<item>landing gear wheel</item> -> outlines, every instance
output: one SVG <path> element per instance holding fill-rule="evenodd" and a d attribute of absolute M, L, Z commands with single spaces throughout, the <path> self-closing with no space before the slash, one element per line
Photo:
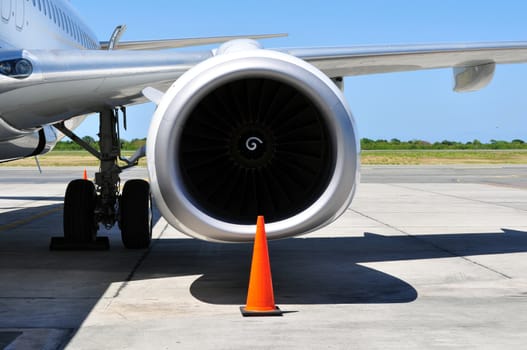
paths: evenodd
<path fill-rule="evenodd" d="M 142 249 L 146 248 L 150 245 L 152 233 L 152 203 L 149 183 L 143 180 L 130 180 L 125 183 L 120 200 L 120 224 L 122 241 L 125 247 L 131 249 Z"/>
<path fill-rule="evenodd" d="M 69 242 L 82 243 L 94 241 L 96 238 L 98 226 L 95 220 L 96 193 L 94 184 L 86 180 L 75 180 L 70 182 L 65 193 L 63 223 L 64 239 Z"/>

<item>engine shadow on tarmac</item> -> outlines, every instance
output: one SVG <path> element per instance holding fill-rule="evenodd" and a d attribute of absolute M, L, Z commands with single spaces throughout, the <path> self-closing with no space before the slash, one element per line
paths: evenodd
<path fill-rule="evenodd" d="M 269 246 L 276 304 L 340 304 L 361 303 L 368 304 L 413 302 L 418 296 L 416 289 L 406 282 L 396 277 L 362 265 L 366 263 L 390 261 L 444 258 L 469 255 L 501 254 L 527 251 L 527 233 L 505 229 L 503 233 L 475 233 L 402 236 L 384 236 L 366 232 L 363 237 L 319 238 L 298 238 L 269 242 Z M 191 285 L 191 295 L 204 302 L 214 304 L 243 304 L 246 298 L 252 249 L 252 245 L 224 245 L 193 240 L 165 239 L 158 242 L 150 255 L 136 272 L 133 279 L 142 279 L 188 275 L 203 275 Z"/>

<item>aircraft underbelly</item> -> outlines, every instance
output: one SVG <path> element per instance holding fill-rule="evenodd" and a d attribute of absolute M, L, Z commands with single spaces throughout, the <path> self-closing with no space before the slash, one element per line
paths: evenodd
<path fill-rule="evenodd" d="M 18 129 L 25 130 L 68 119 L 77 116 L 96 112 L 104 107 L 137 104 L 147 102 L 140 90 L 153 85 L 158 89 L 165 91 L 173 81 L 156 84 L 142 84 L 124 89 L 119 86 L 111 86 L 104 83 L 104 79 L 98 79 L 74 83 L 66 83 L 54 84 L 52 89 L 46 83 L 0 94 L 0 117 L 10 125 Z M 2 133 L 0 129 L 0 140 L 2 140 Z M 109 97 L 109 90 L 113 96 Z"/>

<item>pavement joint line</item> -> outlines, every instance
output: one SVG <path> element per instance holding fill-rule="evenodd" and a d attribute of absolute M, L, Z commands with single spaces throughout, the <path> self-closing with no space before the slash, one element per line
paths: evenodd
<path fill-rule="evenodd" d="M 448 249 L 442 247 L 434 243 L 419 237 L 419 236 L 411 234 L 407 232 L 392 225 L 383 222 L 375 218 L 364 213 L 358 211 L 354 209 L 349 208 L 351 211 L 366 218 L 374 221 L 380 224 L 397 231 L 409 237 L 411 237 L 422 243 L 432 246 L 434 248 L 450 255 L 453 257 L 460 258 L 470 263 L 480 267 L 496 274 L 506 279 L 512 279 L 512 277 L 508 275 L 490 267 L 483 264 L 475 261 L 465 256 L 460 255 Z"/>
<path fill-rule="evenodd" d="M 497 187 L 502 187 L 512 189 L 516 189 L 527 190 L 527 186 L 519 185 L 514 185 L 501 183 L 489 181 L 485 182 L 482 182 L 482 184 L 486 184 Z"/>
<path fill-rule="evenodd" d="M 59 211 L 63 209 L 62 205 L 57 206 L 59 207 L 54 208 L 38 213 L 26 218 L 10 223 L 0 226 L 0 232 L 3 232 L 29 223 L 36 220 L 54 213 Z"/>
<path fill-rule="evenodd" d="M 391 186 L 398 187 L 403 189 L 416 191 L 419 192 L 429 193 L 441 196 L 469 201 L 484 204 L 491 205 L 504 208 L 511 209 L 523 212 L 527 211 L 527 210 L 514 207 L 502 204 L 475 199 L 468 198 L 460 196 L 433 191 L 422 189 L 410 187 L 400 184 L 390 184 Z M 489 185 L 486 183 L 478 183 L 484 185 Z M 515 187 L 517 189 L 523 189 Z"/>
<path fill-rule="evenodd" d="M 152 242 L 147 250 L 143 253 L 134 266 L 126 278 L 121 284 L 115 293 L 114 292 L 113 298 L 119 297 L 120 293 L 126 288 L 128 284 L 133 278 L 136 272 L 148 256 L 154 247 L 159 241 L 167 230 L 169 225 L 165 224 L 164 228 L 161 231 L 160 235 L 156 238 Z M 106 306 L 109 307 L 111 302 Z"/>

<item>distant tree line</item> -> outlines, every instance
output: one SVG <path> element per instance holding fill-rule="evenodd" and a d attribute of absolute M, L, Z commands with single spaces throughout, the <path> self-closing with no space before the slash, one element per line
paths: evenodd
<path fill-rule="evenodd" d="M 121 144 L 122 150 L 130 150 L 134 151 L 146 144 L 146 137 L 141 139 L 133 139 L 129 141 L 121 139 Z M 62 141 L 58 142 L 54 149 L 61 151 L 67 151 L 82 150 L 84 149 L 73 141 Z M 99 146 L 97 141 L 93 137 L 89 136 L 86 136 L 81 138 L 95 149 L 99 150 Z"/>
<path fill-rule="evenodd" d="M 388 140 L 381 139 L 375 140 L 367 138 L 361 138 L 361 148 L 364 150 L 456 150 L 470 150 L 487 149 L 491 150 L 508 149 L 527 149 L 527 144 L 524 140 L 517 139 L 510 141 L 492 140 L 488 143 L 483 143 L 478 140 L 470 141 L 466 143 L 446 140 L 432 143 L 427 141 L 419 140 L 402 141 L 395 138 Z M 121 139 L 122 150 L 130 150 L 134 151 L 146 144 L 146 138 L 140 139 L 133 139 L 129 141 Z M 82 147 L 71 141 L 62 141 L 56 144 L 55 150 L 82 150 Z M 85 136 L 82 139 L 96 149 L 98 149 L 98 142 L 90 136 Z"/>
<path fill-rule="evenodd" d="M 361 141 L 361 148 L 364 150 L 442 150 L 479 150 L 522 149 L 527 149 L 527 144 L 523 140 L 517 139 L 510 141 L 492 140 L 488 143 L 483 143 L 477 139 L 466 143 L 446 140 L 432 143 L 427 141 L 419 140 L 402 141 L 394 138 L 388 141 L 383 139 L 375 140 L 364 138 Z"/>

